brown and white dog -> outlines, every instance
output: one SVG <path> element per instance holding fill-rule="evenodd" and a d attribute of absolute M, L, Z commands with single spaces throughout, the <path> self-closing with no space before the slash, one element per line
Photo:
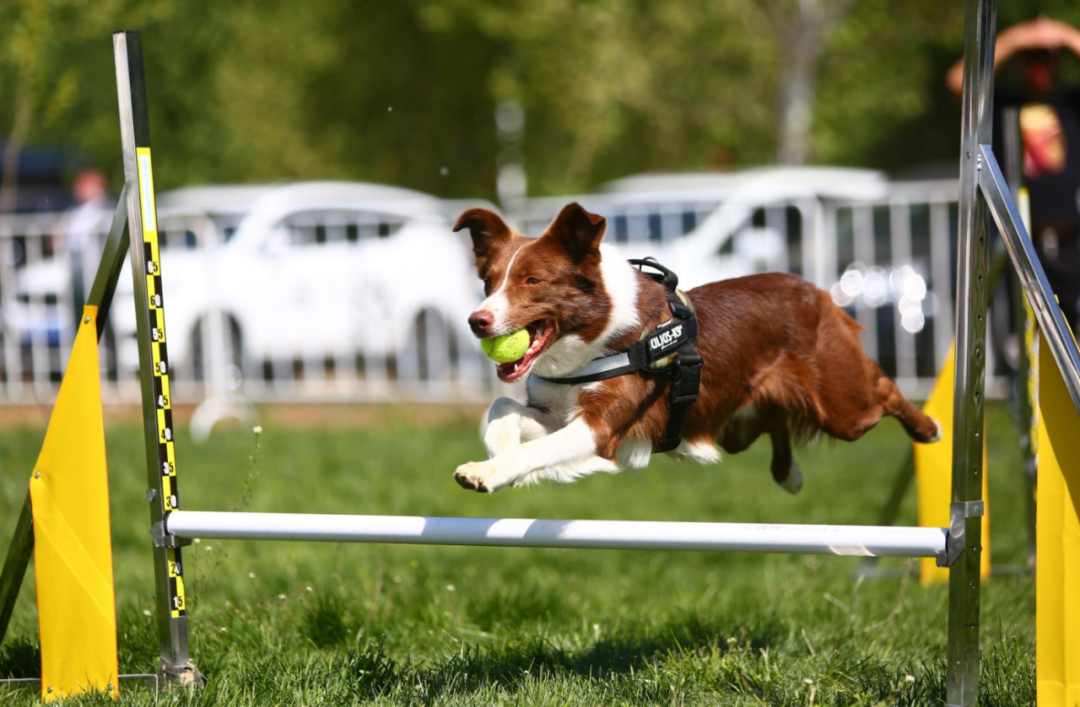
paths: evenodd
<path fill-rule="evenodd" d="M 490 459 L 461 465 L 454 475 L 461 486 L 483 492 L 549 479 L 567 482 L 588 474 L 646 467 L 668 420 L 668 374 L 641 372 L 581 385 L 546 382 L 542 377 L 566 377 L 593 359 L 624 350 L 670 316 L 664 287 L 633 267 L 602 243 L 606 221 L 575 203 L 566 206 L 538 239 L 523 237 L 490 210 L 475 208 L 462 213 L 453 230 L 470 230 L 478 272 L 487 296 L 468 321 L 478 338 L 505 335 L 527 326 L 532 341 L 521 360 L 497 366 L 502 381 L 526 379 L 528 405 L 501 397 L 488 409 L 483 437 Z M 769 273 L 713 283 L 688 291 L 699 321 L 698 350 L 703 360 L 699 398 L 688 410 L 682 431 L 682 443 L 671 454 L 709 464 L 720 460 L 717 444 L 730 454 L 746 450 L 762 433 L 771 436 L 773 455 L 770 469 L 776 482 L 793 494 L 802 488 L 802 475 L 792 456 L 791 439 L 806 441 L 822 432 L 839 440 L 857 440 L 888 414 L 897 418 L 914 441 L 933 442 L 940 437 L 939 425 L 904 398 L 895 385 L 865 353 L 858 340 L 859 325 L 830 300 L 830 296 L 794 274 Z"/>

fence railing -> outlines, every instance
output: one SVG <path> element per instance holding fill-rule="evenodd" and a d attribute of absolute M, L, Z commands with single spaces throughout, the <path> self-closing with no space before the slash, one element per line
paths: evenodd
<path fill-rule="evenodd" d="M 824 204 L 823 252 L 830 258 L 825 267 L 833 279 L 830 290 L 835 302 L 848 308 L 864 328 L 862 339 L 866 350 L 910 396 L 925 397 L 953 342 L 956 235 L 956 183 L 950 181 L 892 185 L 887 198 L 858 202 L 835 202 Z M 1005 391 L 1005 380 L 992 377 L 989 390 L 999 395 Z M 989 372 L 995 371 L 992 351 Z"/>
<path fill-rule="evenodd" d="M 652 203 L 628 200 L 628 194 L 601 194 L 534 200 L 523 208 L 517 223 L 530 233 L 538 233 L 568 200 L 574 199 L 608 217 L 610 239 L 637 255 L 650 254 L 697 275 L 689 284 L 707 281 L 711 272 L 729 275 L 734 259 L 739 273 L 779 270 L 799 274 L 826 290 L 864 326 L 862 339 L 867 351 L 910 397 L 926 397 L 952 343 L 954 310 L 957 189 L 954 179 L 884 183 L 879 194 L 859 198 L 807 197 L 755 201 L 756 191 L 748 196 L 735 190 L 724 200 L 654 194 Z M 991 361 L 988 393 L 1000 395 L 1007 389 L 1003 361 Z M 697 238 L 707 220 L 727 211 L 727 223 L 698 245 L 682 247 Z"/>
<path fill-rule="evenodd" d="M 408 321 L 396 321 L 372 306 L 383 293 L 376 293 L 364 300 L 372 311 L 358 312 L 354 320 L 366 320 L 367 337 L 353 332 L 346 344 L 316 355 L 298 340 L 289 346 L 290 331 L 298 338 L 305 335 L 303 322 L 280 321 L 274 310 L 263 313 L 281 332 L 269 355 L 244 355 L 244 324 L 232 313 L 214 307 L 217 278 L 203 278 L 205 290 L 197 294 L 174 292 L 175 304 L 168 294 L 182 285 L 170 278 L 170 262 L 178 265 L 176 277 L 194 267 L 213 269 L 221 239 L 213 220 L 199 213 L 159 211 L 159 235 L 171 349 L 175 403 L 182 404 L 224 398 L 255 402 L 284 401 L 483 401 L 501 385 L 462 321 L 456 325 L 442 311 L 421 307 L 411 312 Z M 104 208 L 95 215 L 42 213 L 0 216 L 0 404 L 45 404 L 55 397 L 70 350 L 85 294 L 93 280 L 112 214 Z M 102 341 L 103 398 L 109 403 L 138 403 L 139 397 L 130 272 L 124 269 Z M 310 316 L 339 317 L 339 311 L 317 311 Z M 194 301 L 199 311 L 185 311 L 177 305 Z M 355 304 L 342 296 L 341 308 Z M 373 263 L 387 269 L 395 263 Z"/>
<path fill-rule="evenodd" d="M 79 297 L 89 289 L 109 225 L 109 214 L 104 212 L 99 216 L 73 213 L 59 214 L 50 213 L 0 216 L 0 403 L 26 403 L 52 400 L 73 344 Z M 106 380 L 116 382 L 114 338 L 109 330 L 105 338 L 107 354 L 101 358 Z"/>
<path fill-rule="evenodd" d="M 806 196 L 761 200 L 736 192 L 721 199 L 702 193 L 651 195 L 647 200 L 620 193 L 529 200 L 508 217 L 525 232 L 537 235 L 571 198 L 609 218 L 607 239 L 633 256 L 654 255 L 680 273 L 688 286 L 737 274 L 779 269 L 800 274 L 826 290 L 864 326 L 863 345 L 910 397 L 925 397 L 952 341 L 956 222 L 956 182 L 951 180 L 887 184 L 878 196 L 855 199 Z M 276 322 L 276 344 L 253 356 L 248 323 L 216 306 L 215 288 L 227 286 L 215 259 L 226 238 L 213 219 L 201 213 L 161 211 L 159 225 L 176 403 L 230 400 L 257 402 L 484 401 L 504 390 L 464 324 L 435 307 L 417 308 L 397 322 L 388 292 L 342 293 L 338 307 Z M 111 214 L 104 208 L 98 212 L 41 213 L 0 216 L 0 404 L 42 403 L 53 400 L 69 353 L 82 300 L 93 278 Z M 130 275 L 124 273 L 103 342 L 103 395 L 109 403 L 139 402 L 133 316 L 129 316 Z M 308 317 L 336 317 L 349 321 L 347 334 L 323 351 L 311 352 Z M 169 296 L 174 281 L 192 264 L 213 273 L 199 298 Z M 999 395 L 1007 388 L 1002 368 L 992 363 L 989 391 Z M 350 225 L 337 213 L 327 229 L 349 233 Z M 198 301 L 194 311 L 173 315 L 179 304 Z M 314 239 L 324 225 L 309 214 Z M 394 269 L 399 263 L 375 261 L 369 267 Z M 440 288 L 439 282 L 402 285 Z M 357 245 L 345 237 L 339 247 Z"/>

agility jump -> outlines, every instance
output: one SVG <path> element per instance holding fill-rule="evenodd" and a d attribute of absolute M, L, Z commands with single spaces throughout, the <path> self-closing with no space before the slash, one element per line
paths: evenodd
<path fill-rule="evenodd" d="M 994 0 L 969 0 L 966 29 L 959 225 L 958 283 L 951 503 L 947 528 L 488 519 L 199 512 L 183 509 L 179 492 L 169 384 L 169 368 L 141 37 L 136 31 L 113 35 L 126 182 L 38 464 L 31 474 L 28 498 L 0 577 L 0 636 L 2 640 L 31 552 L 36 552 L 42 653 L 41 696 L 46 701 L 85 691 L 118 692 L 115 616 L 108 530 L 108 509 L 96 344 L 127 250 L 135 285 L 148 483 L 156 583 L 155 616 L 159 634 L 161 677 L 172 683 L 195 684 L 201 679 L 189 653 L 182 547 L 196 537 L 578 548 L 738 551 L 926 557 L 949 569 L 948 705 L 974 706 L 978 693 L 984 382 L 990 218 L 996 222 L 1042 331 L 1037 623 L 1039 704 L 1062 705 L 1080 700 L 1080 616 L 1073 605 L 1080 592 L 1080 498 L 1066 490 L 1080 488 L 1080 354 L 1057 305 L 990 146 L 995 14 Z M 80 464 L 60 452 L 78 449 Z"/>

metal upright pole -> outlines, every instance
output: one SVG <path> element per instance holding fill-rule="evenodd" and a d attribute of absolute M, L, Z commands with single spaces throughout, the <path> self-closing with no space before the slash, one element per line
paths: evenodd
<path fill-rule="evenodd" d="M 988 294 L 989 211 L 978 187 L 979 145 L 991 142 L 996 5 L 995 0 L 968 0 L 965 34 L 957 278 L 954 432 L 949 554 L 950 577 L 948 630 L 947 705 L 973 707 L 977 701 L 979 669 L 979 633 L 982 494 L 986 321 Z"/>
<path fill-rule="evenodd" d="M 150 144 L 150 135 L 141 36 L 139 32 L 125 31 L 113 35 L 125 177 L 128 186 L 127 201 L 130 230 L 130 254 L 134 286 L 148 483 L 147 497 L 151 514 L 156 591 L 155 616 L 159 633 L 162 676 L 170 682 L 191 684 L 201 677 L 190 659 L 180 540 L 164 533 L 164 521 L 168 514 L 179 507 L 174 448 L 169 369 Z"/>
<path fill-rule="evenodd" d="M 127 200 L 130 190 L 128 183 L 124 183 L 111 223 L 109 234 L 104 247 L 98 269 L 91 287 L 87 303 L 97 307 L 97 334 L 99 342 L 102 337 L 115 290 L 125 258 L 130 248 L 127 215 Z"/>
<path fill-rule="evenodd" d="M 1039 325 L 1040 345 L 1048 347 L 1061 373 L 1065 386 L 1076 409 L 1080 412 L 1080 350 L 1054 294 L 1023 221 L 1016 203 L 1009 192 L 1005 179 L 990 146 L 984 144 L 979 147 L 982 165 L 979 174 L 979 184 L 982 196 L 999 229 L 1014 267 L 1030 303 L 1035 317 Z"/>
<path fill-rule="evenodd" d="M 33 553 L 34 544 L 31 502 L 29 492 L 24 502 L 0 576 L 0 646 L 2 644 L 28 564 Z"/>
<path fill-rule="evenodd" d="M 1029 394 L 1031 369 L 1026 342 L 1028 323 L 1028 312 L 1024 297 L 1024 290 L 1015 268 L 1008 276 L 1013 324 L 1013 332 L 1017 337 L 1016 395 L 1018 423 L 1025 490 L 1025 510 L 1028 529 L 1028 557 L 1029 565 L 1034 562 L 1036 541 L 1036 511 L 1035 502 L 1037 467 L 1032 431 L 1034 421 L 1032 400 Z M 1022 149 L 1019 120 L 1019 108 L 1012 106 L 1003 110 L 1001 117 L 1003 123 L 999 128 L 1002 135 L 1002 165 L 1008 188 L 1014 199 L 1018 198 L 1023 188 Z"/>
<path fill-rule="evenodd" d="M 1019 121 L 1019 109 L 1015 106 L 1010 106 L 1003 109 L 1001 114 L 1002 124 L 998 127 L 1002 137 L 1001 144 L 1003 152 L 1003 170 L 1006 176 L 1010 191 L 1014 194 L 1018 194 L 1023 182 L 1022 176 L 1023 168 L 1022 142 Z"/>

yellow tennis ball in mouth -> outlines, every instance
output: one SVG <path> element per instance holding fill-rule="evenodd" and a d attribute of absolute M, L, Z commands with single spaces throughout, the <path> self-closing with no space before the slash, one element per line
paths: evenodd
<path fill-rule="evenodd" d="M 525 354 L 530 344 L 530 335 L 526 329 L 522 328 L 510 334 L 491 338 L 481 339 L 481 347 L 486 356 L 498 363 L 509 363 L 521 359 Z"/>

